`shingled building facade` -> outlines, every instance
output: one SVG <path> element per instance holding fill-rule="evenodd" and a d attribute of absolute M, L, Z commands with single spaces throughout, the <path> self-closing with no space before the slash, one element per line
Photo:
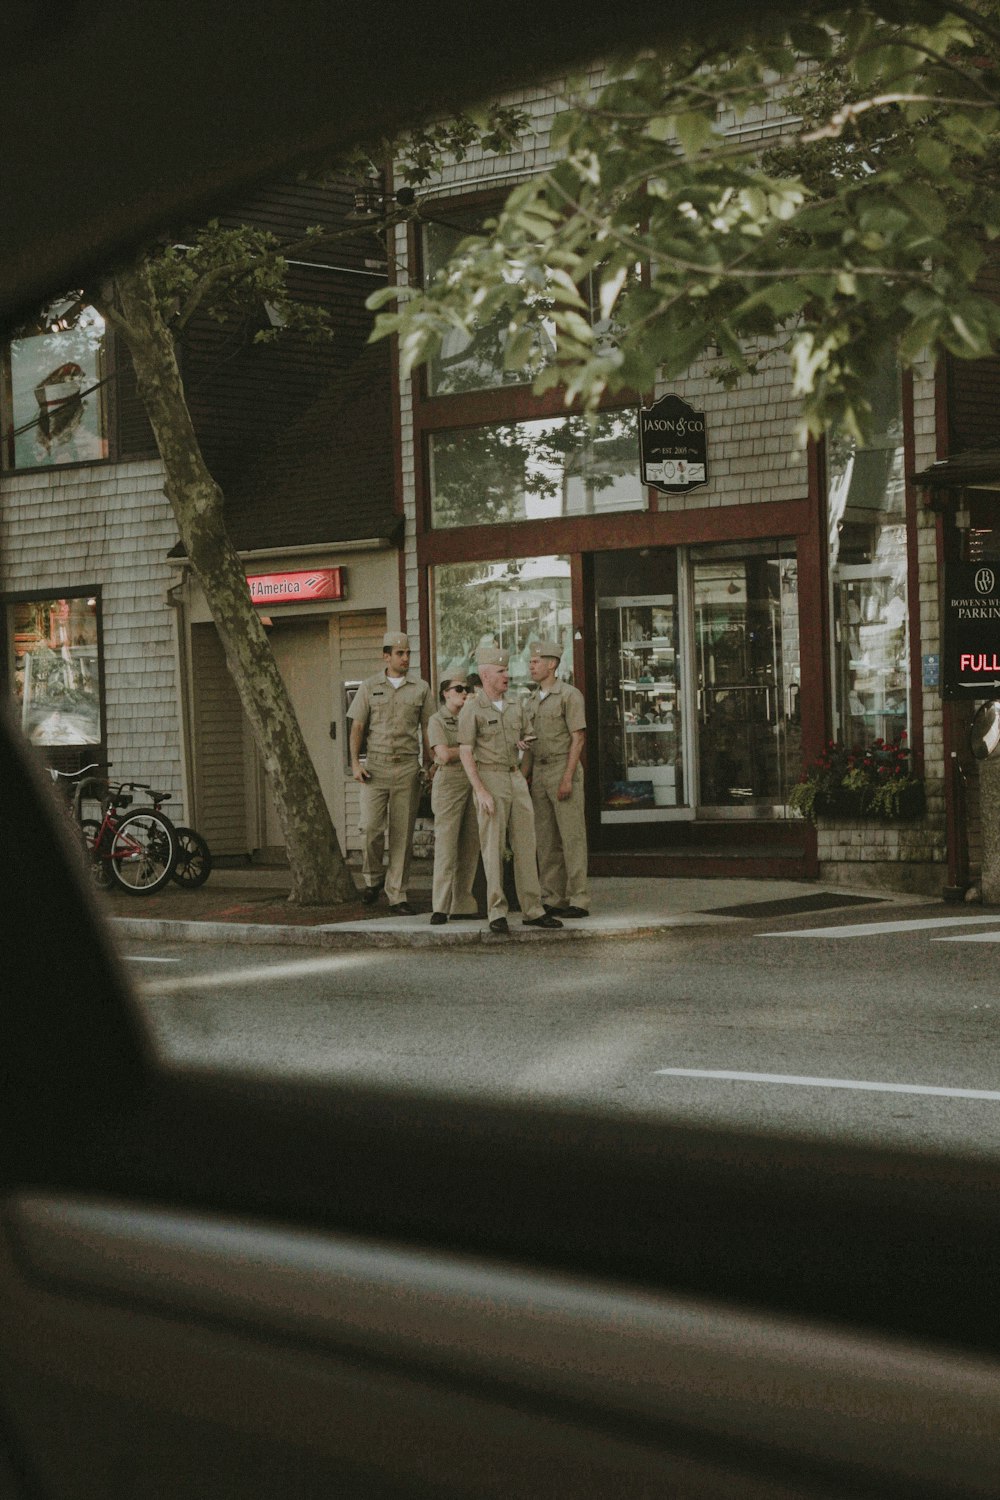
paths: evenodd
<path fill-rule="evenodd" d="M 115 773 L 172 788 L 176 817 L 200 828 L 218 858 L 244 859 L 280 853 L 281 837 L 264 779 L 204 598 L 178 545 L 160 463 L 124 348 L 89 309 L 70 331 L 58 326 L 68 298 L 7 349 L 3 362 L 0 601 L 6 682 L 29 738 L 46 761 L 62 769 L 109 761 Z M 209 468 L 225 492 L 227 520 L 300 717 L 343 845 L 358 843 L 342 729 L 351 683 L 367 673 L 385 627 L 398 625 L 399 572 L 389 371 L 386 351 L 365 349 L 371 321 L 364 298 L 385 279 L 385 248 L 364 226 L 351 226 L 352 184 L 295 179 L 271 185 L 221 219 L 270 229 L 282 243 L 300 242 L 308 226 L 319 224 L 348 230 L 327 253 L 301 252 L 290 261 L 289 289 L 303 301 L 327 308 L 336 333 L 331 342 L 313 343 L 292 334 L 262 346 L 252 336 L 272 315 L 263 304 L 238 328 L 193 320 L 180 352 L 189 405 Z M 73 425 L 57 420 L 72 407 Z"/>

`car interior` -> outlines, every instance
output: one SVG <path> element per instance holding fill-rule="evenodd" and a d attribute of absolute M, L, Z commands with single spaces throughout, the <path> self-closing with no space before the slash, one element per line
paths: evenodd
<path fill-rule="evenodd" d="M 808 1141 L 451 1093 L 258 1079 L 166 1064 L 157 1052 L 44 772 L 7 712 L 0 719 L 0 816 L 4 907 L 2 1200 L 0 1206 L 0 1491 L 5 1500 L 359 1497 L 763 1497 L 778 1500 L 995 1496 L 1000 1488 L 997 1168 L 989 1162 Z M 0 229 L 0 319 L 5 338 L 39 300 L 76 285 L 179 217 L 208 211 L 252 182 L 414 120 L 624 48 L 752 24 L 753 8 L 715 0 L 691 10 L 510 3 L 494 14 L 433 0 L 418 10 L 387 0 L 376 14 L 332 3 L 130 6 L 119 0 L 49 6 L 18 0 L 0 21 L 6 205 Z"/>

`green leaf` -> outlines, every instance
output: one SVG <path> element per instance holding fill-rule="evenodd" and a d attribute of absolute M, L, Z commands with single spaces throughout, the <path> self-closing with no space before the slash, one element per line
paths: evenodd
<path fill-rule="evenodd" d="M 677 137 L 684 154 L 688 157 L 695 157 L 708 143 L 714 135 L 714 120 L 702 111 L 680 112 L 675 118 L 675 126 Z"/>
<path fill-rule="evenodd" d="M 599 295 L 599 305 L 601 317 L 606 320 L 610 318 L 613 309 L 620 293 L 626 282 L 630 268 L 626 265 L 622 265 L 614 273 L 603 278 L 600 284 Z"/>
<path fill-rule="evenodd" d="M 408 285 L 390 285 L 378 289 L 370 294 L 364 303 L 368 310 L 377 311 L 391 303 L 397 302 L 402 303 L 419 295 L 419 288 Z"/>
<path fill-rule="evenodd" d="M 737 303 L 732 310 L 732 319 L 737 322 L 762 309 L 770 313 L 779 321 L 801 310 L 807 298 L 807 293 L 800 282 L 789 279 L 784 279 L 757 289 Z"/>
<path fill-rule="evenodd" d="M 503 356 L 503 368 L 508 371 L 516 371 L 521 369 L 531 356 L 535 343 L 535 331 L 531 328 L 522 328 L 516 334 L 505 341 Z"/>
<path fill-rule="evenodd" d="M 949 170 L 952 160 L 952 152 L 943 142 L 934 137 L 923 136 L 916 142 L 915 153 L 918 161 L 933 177 L 943 177 Z"/>
<path fill-rule="evenodd" d="M 654 116 L 645 123 L 644 134 L 654 141 L 664 142 L 675 136 L 676 132 L 675 120 L 671 115 L 664 116 Z"/>
<path fill-rule="evenodd" d="M 918 222 L 934 235 L 938 235 L 943 232 L 948 222 L 945 207 L 936 192 L 926 184 L 916 182 L 898 185 L 894 190 L 894 195 L 909 211 Z"/>

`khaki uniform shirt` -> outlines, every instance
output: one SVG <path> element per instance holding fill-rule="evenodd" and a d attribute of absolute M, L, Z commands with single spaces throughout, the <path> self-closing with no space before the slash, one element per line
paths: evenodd
<path fill-rule="evenodd" d="M 422 733 L 431 718 L 433 704 L 429 684 L 419 679 L 408 677 L 399 688 L 392 687 L 384 670 L 363 681 L 351 705 L 349 719 L 359 721 L 367 731 L 367 758 L 369 763 L 384 764 L 416 759 L 422 750 Z"/>
<path fill-rule="evenodd" d="M 532 748 L 534 753 L 533 764 L 537 767 L 552 763 L 564 767 L 570 750 L 572 732 L 586 730 L 585 702 L 582 694 L 578 689 L 558 679 L 555 686 L 542 698 L 536 693 L 531 701 L 530 710 L 532 720 L 531 729 L 538 737 Z"/>
<path fill-rule="evenodd" d="M 473 697 L 467 699 L 458 717 L 458 744 L 471 747 L 479 772 L 492 771 L 514 772 L 519 770 L 519 752 L 517 742 L 530 729 L 527 708 L 519 701 L 507 700 L 502 711 L 497 709 L 482 689 L 477 689 Z"/>
<path fill-rule="evenodd" d="M 455 749 L 458 745 L 458 718 L 441 708 L 430 718 L 427 731 L 428 741 L 432 750 L 438 745 Z M 460 760 L 453 760 L 443 764 L 437 763 L 436 775 L 452 772 L 457 769 L 464 778 L 465 773 Z"/>

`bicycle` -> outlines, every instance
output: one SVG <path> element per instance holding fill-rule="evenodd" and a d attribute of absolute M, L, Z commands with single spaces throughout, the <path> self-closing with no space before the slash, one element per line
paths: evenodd
<path fill-rule="evenodd" d="M 75 781 L 71 805 L 72 817 L 82 834 L 89 854 L 94 881 L 107 888 L 114 884 L 132 895 L 150 895 L 161 889 L 171 878 L 178 859 L 178 840 L 174 825 L 159 809 L 158 801 L 166 800 L 168 793 L 154 792 L 149 784 L 132 781 L 113 782 L 104 777 L 86 776 L 87 772 L 98 768 L 96 762 L 74 773 L 62 773 L 50 769 L 51 778 Z M 89 798 L 101 803 L 101 819 L 82 818 L 82 802 Z M 149 792 L 152 805 L 136 807 L 119 817 L 122 810 L 133 806 L 135 791 Z"/>
<path fill-rule="evenodd" d="M 209 879 L 213 866 L 212 856 L 206 840 L 194 829 L 184 825 L 174 825 L 178 843 L 178 856 L 171 878 L 183 888 L 190 890 L 199 888 Z M 169 799 L 170 793 L 152 794 L 154 808 L 158 813 L 162 802 Z"/>

